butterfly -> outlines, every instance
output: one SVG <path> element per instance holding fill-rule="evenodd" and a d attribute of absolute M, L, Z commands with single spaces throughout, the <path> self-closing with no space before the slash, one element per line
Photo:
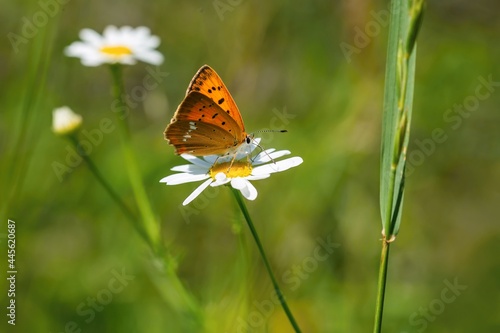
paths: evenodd
<path fill-rule="evenodd" d="M 164 131 L 164 137 L 175 149 L 176 154 L 188 154 L 196 156 L 217 155 L 235 155 L 243 148 L 252 142 L 253 136 L 246 133 L 241 114 L 234 100 L 218 74 L 208 65 L 204 65 L 198 71 L 190 82 L 184 99 L 178 107 L 171 121 Z"/>

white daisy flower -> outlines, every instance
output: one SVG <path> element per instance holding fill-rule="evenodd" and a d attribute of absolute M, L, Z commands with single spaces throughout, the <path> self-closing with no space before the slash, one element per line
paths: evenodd
<path fill-rule="evenodd" d="M 160 65 L 163 61 L 163 55 L 155 49 L 160 43 L 159 37 L 152 35 L 149 28 L 143 26 L 135 28 L 128 26 L 124 26 L 120 28 L 113 26 L 106 26 L 102 36 L 92 29 L 84 29 L 80 31 L 79 35 L 82 41 L 74 42 L 66 48 L 64 52 L 67 56 L 80 58 L 83 65 L 88 66 L 98 66 L 102 64 L 118 64 L 131 65 L 135 64 L 138 60 L 155 65 Z"/>
<path fill-rule="evenodd" d="M 53 110 L 53 122 L 52 129 L 54 133 L 62 135 L 68 134 L 74 131 L 81 126 L 82 120 L 82 116 L 73 112 L 68 106 L 62 106 L 64 107 L 57 108 Z"/>
<path fill-rule="evenodd" d="M 206 156 L 200 158 L 187 154 L 182 154 L 181 157 L 191 163 L 174 167 L 170 170 L 180 172 L 161 179 L 160 182 L 169 185 L 174 185 L 205 180 L 201 185 L 197 188 L 184 200 L 183 205 L 187 205 L 192 201 L 205 189 L 209 186 L 213 187 L 222 185 L 229 184 L 234 188 L 239 190 L 246 199 L 251 200 L 255 200 L 258 194 L 256 189 L 250 181 L 268 178 L 273 173 L 284 171 L 299 165 L 304 161 L 301 157 L 293 157 L 278 161 L 275 161 L 283 156 L 290 154 L 290 150 L 282 150 L 268 149 L 261 152 L 252 159 L 245 157 L 239 160 L 235 160 L 231 165 L 232 156 L 222 157 L 215 155 Z M 250 144 L 252 152 L 258 145 L 260 137 Z M 237 158 L 242 157 L 239 155 L 247 156 L 247 154 L 240 153 Z"/>

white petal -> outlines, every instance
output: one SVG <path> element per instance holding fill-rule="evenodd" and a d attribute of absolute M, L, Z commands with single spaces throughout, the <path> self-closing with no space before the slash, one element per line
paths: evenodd
<path fill-rule="evenodd" d="M 121 38 L 126 37 L 130 38 L 131 37 L 135 37 L 134 32 L 135 34 L 135 29 L 134 29 L 130 26 L 122 26 L 122 27 L 118 29 L 119 33 L 121 37 Z"/>
<path fill-rule="evenodd" d="M 208 176 L 210 175 L 202 174 L 196 175 L 184 173 L 180 173 L 171 175 L 165 177 L 160 180 L 161 183 L 166 183 L 166 185 L 176 185 L 190 182 L 194 182 L 204 180 L 210 177 Z"/>
<path fill-rule="evenodd" d="M 266 149 L 260 152 L 259 155 L 267 156 L 267 154 L 269 154 L 277 150 L 274 148 L 268 148 L 270 149 Z"/>
<path fill-rule="evenodd" d="M 113 63 L 118 63 L 128 65 L 133 65 L 137 62 L 134 56 L 130 55 L 125 55 L 127 56 L 121 56 L 121 57 L 117 59 L 118 58 L 111 57 L 108 62 Z"/>
<path fill-rule="evenodd" d="M 276 149 L 269 149 L 258 154 L 251 164 L 256 165 L 258 165 L 266 163 L 279 158 L 283 156 L 291 154 L 291 152 L 287 150 L 275 151 L 274 150 Z"/>
<path fill-rule="evenodd" d="M 252 175 L 245 177 L 247 180 L 258 180 L 265 179 L 270 177 L 270 174 L 261 174 L 259 175 Z"/>
<path fill-rule="evenodd" d="M 153 65 L 159 65 L 163 63 L 164 59 L 163 55 L 158 51 L 154 50 L 147 50 L 147 52 L 138 52 L 134 54 L 137 59 L 146 63 L 149 63 Z"/>
<path fill-rule="evenodd" d="M 104 29 L 103 36 L 106 44 L 111 44 L 111 45 L 115 44 L 120 41 L 120 35 L 121 35 L 119 30 L 116 26 L 110 25 Z"/>
<path fill-rule="evenodd" d="M 85 28 L 87 29 L 82 29 L 79 34 L 79 36 L 83 42 L 84 41 L 87 45 L 90 45 L 94 47 L 98 47 L 102 46 L 103 40 L 102 36 L 95 31 L 91 29 Z"/>
<path fill-rule="evenodd" d="M 64 49 L 64 53 L 68 56 L 80 58 L 82 63 L 86 66 L 97 66 L 104 63 L 109 63 L 108 58 L 103 55 L 99 50 L 99 49 L 91 45 L 81 42 L 75 42 L 70 45 Z"/>
<path fill-rule="evenodd" d="M 212 164 L 207 162 L 202 159 L 201 159 L 189 154 L 181 154 L 180 156 L 189 162 L 198 166 L 207 168 L 207 171 L 212 165 Z"/>
<path fill-rule="evenodd" d="M 94 53 L 97 51 L 94 47 L 88 45 L 88 44 L 81 42 L 73 42 L 73 43 L 66 47 L 64 50 L 65 55 L 70 56 L 77 57 L 81 57 L 83 54 Z"/>
<path fill-rule="evenodd" d="M 208 156 L 204 156 L 203 159 L 212 166 L 219 157 L 219 155 L 206 155 Z"/>
<path fill-rule="evenodd" d="M 235 156 L 234 155 L 234 154 L 230 157 L 235 158 L 237 159 L 235 160 L 239 160 L 248 156 L 251 155 L 252 152 L 255 148 L 256 147 L 251 144 L 252 143 L 248 144 L 245 142 L 239 146 L 237 150 Z"/>
<path fill-rule="evenodd" d="M 186 173 L 193 174 L 207 174 L 208 170 L 207 168 L 192 164 L 185 164 L 187 165 L 182 165 L 176 166 L 170 169 L 171 170 L 173 171 Z"/>
<path fill-rule="evenodd" d="M 184 200 L 183 204 L 184 206 L 188 204 L 196 198 L 202 191 L 208 187 L 213 180 L 212 179 L 208 179 L 198 187 Z"/>
<path fill-rule="evenodd" d="M 100 64 L 109 63 L 108 59 L 100 54 L 89 54 L 85 55 L 80 57 L 80 58 L 83 65 L 92 67 L 102 65 Z"/>
<path fill-rule="evenodd" d="M 231 186 L 236 189 L 241 190 L 247 186 L 248 181 L 245 180 L 245 179 L 238 177 L 237 178 L 233 178 L 231 181 Z"/>
<path fill-rule="evenodd" d="M 300 165 L 304 160 L 300 157 L 292 157 L 275 163 L 271 163 L 257 167 L 252 170 L 252 175 L 258 176 L 264 174 L 269 174 L 284 171 L 296 166 Z"/>
<path fill-rule="evenodd" d="M 261 142 L 261 138 L 254 138 L 251 142 L 252 147 L 252 151 L 259 146 L 260 142 Z"/>
<path fill-rule="evenodd" d="M 64 53 L 68 56 L 80 58 L 82 63 L 87 66 L 96 66 L 101 64 L 107 62 L 107 59 L 95 48 L 84 43 L 80 42 L 75 42 L 65 48 Z"/>
<path fill-rule="evenodd" d="M 245 198 L 249 200 L 255 200 L 257 196 L 258 193 L 256 189 L 248 180 L 241 178 L 234 178 L 231 182 L 231 186 L 236 189 L 240 190 L 240 191 Z"/>
<path fill-rule="evenodd" d="M 231 181 L 231 178 L 227 178 L 225 174 L 223 172 L 219 172 L 215 177 L 215 181 L 210 185 L 213 187 L 214 187 L 227 184 L 228 183 Z"/>
<path fill-rule="evenodd" d="M 143 27 L 141 27 L 146 29 L 147 30 L 140 30 L 140 27 L 136 29 L 135 34 L 135 38 L 139 43 L 142 47 L 148 48 L 152 49 L 158 47 L 160 44 L 160 39 L 158 36 L 152 35 L 150 34 L 150 30 L 147 28 Z"/>
<path fill-rule="evenodd" d="M 150 36 L 151 32 L 149 28 L 144 26 L 140 26 L 136 28 L 135 28 L 133 32 L 134 38 L 140 40 L 145 40 L 149 38 L 150 38 Z"/>

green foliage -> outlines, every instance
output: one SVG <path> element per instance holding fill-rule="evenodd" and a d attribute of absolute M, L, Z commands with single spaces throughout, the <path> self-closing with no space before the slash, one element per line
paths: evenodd
<path fill-rule="evenodd" d="M 298 6 L 285 1 L 253 2 L 221 1 L 231 7 L 220 18 L 211 1 L 68 1 L 49 22 L 15 52 L 6 35 L 9 31 L 21 35 L 25 16 L 29 22 L 41 8 L 38 1 L 1 1 L 0 23 L 5 39 L 1 46 L 0 177 L 2 204 L 17 183 L 16 194 L 4 209 L 0 231 L 1 253 L 5 253 L 6 217 L 16 220 L 18 273 L 17 280 L 18 323 L 15 328 L 6 325 L 4 310 L 1 332 L 64 332 L 67 324 L 74 321 L 83 332 L 190 332 L 196 327 L 187 314 L 165 302 L 164 293 L 176 297 L 172 290 L 158 288 L 156 266 L 149 259 L 149 249 L 82 161 L 59 179 L 53 168 L 53 162 L 66 163 L 69 143 L 51 133 L 51 109 L 66 104 L 85 118 L 81 129 L 94 134 L 105 119 L 113 120 L 111 78 L 106 67 L 85 68 L 77 60 L 63 56 L 63 48 L 78 39 L 79 30 L 87 27 L 100 31 L 108 24 L 150 27 L 162 40 L 159 50 L 165 55 L 165 62 L 158 70 L 168 74 L 141 100 L 132 100 L 129 121 L 133 148 L 148 198 L 161 224 L 161 238 L 170 251 L 180 279 L 201 305 L 211 332 L 235 332 L 239 318 L 248 321 L 257 304 L 269 304 L 265 323 L 254 331 L 289 332 L 290 325 L 278 304 L 269 305 L 273 288 L 231 194 L 223 188 L 197 200 L 183 211 L 180 205 L 197 184 L 167 187 L 158 182 L 172 167 L 184 163 L 165 142 L 162 134 L 196 70 L 206 62 L 220 74 L 238 104 L 249 131 L 276 127 L 288 129 L 288 133 L 262 135 L 265 148 L 288 149 L 305 160 L 300 167 L 254 183 L 260 195 L 247 205 L 291 310 L 303 332 L 367 332 L 372 326 L 379 242 L 374 236 L 380 231 L 379 190 L 380 137 L 387 30 L 381 20 L 379 34 L 369 33 L 363 47 L 356 43 L 357 28 L 364 33 L 368 22 L 378 22 L 370 12 L 388 11 L 386 2 L 363 2 L 363 6 L 352 7 L 329 1 L 316 1 Z M 444 279 L 457 279 L 469 287 L 439 315 L 429 312 L 434 321 L 426 321 L 428 332 L 497 331 L 500 299 L 495 293 L 499 278 L 498 184 L 500 180 L 499 90 L 494 84 L 488 91 L 479 78 L 500 81 L 497 4 L 483 8 L 471 2 L 451 3 L 430 1 L 419 38 L 412 134 L 408 149 L 404 225 L 392 252 L 383 328 L 388 331 L 417 331 L 424 326 L 409 322 L 415 312 L 417 320 L 425 319 L 418 308 L 428 308 L 441 294 Z M 135 202 L 123 160 L 117 123 L 112 131 L 103 134 L 89 156 L 128 206 Z M 99 311 L 81 315 L 76 308 L 89 312 L 88 298 L 103 299 L 114 273 L 122 270 L 134 277 Z M 148 71 L 141 63 L 124 71 L 125 88 L 130 94 L 135 86 L 141 86 Z M 340 245 L 323 261 L 313 260 L 318 244 L 328 239 Z M 486 97 L 470 110 L 455 111 L 454 105 L 466 105 L 477 89 Z M 357 49 L 348 62 L 340 46 L 343 41 Z M 5 295 L 8 280 L 1 278 L 0 291 Z M 16 144 L 18 135 L 24 140 L 21 148 Z M 21 122 L 29 123 L 21 136 Z M 29 102 L 32 111 L 22 111 Z M 441 128 L 443 135 L 432 134 Z"/>
<path fill-rule="evenodd" d="M 383 234 L 386 239 L 391 240 L 398 234 L 402 212 L 404 192 L 405 171 L 410 132 L 414 86 L 416 50 L 416 37 L 423 17 L 423 1 L 415 1 L 410 4 L 406 1 L 391 1 L 391 21 L 389 29 L 389 34 L 385 83 L 381 151 L 380 203 L 381 207 Z"/>

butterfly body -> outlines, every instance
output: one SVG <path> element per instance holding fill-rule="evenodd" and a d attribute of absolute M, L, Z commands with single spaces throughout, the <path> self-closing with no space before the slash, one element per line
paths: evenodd
<path fill-rule="evenodd" d="M 246 133 L 241 115 L 232 97 L 217 73 L 206 64 L 198 70 L 187 89 L 186 96 L 177 109 L 170 123 L 164 133 L 165 137 L 176 150 L 176 154 L 188 153 L 195 156 L 218 155 L 230 155 L 235 154 L 243 147 L 251 142 L 251 136 Z"/>

